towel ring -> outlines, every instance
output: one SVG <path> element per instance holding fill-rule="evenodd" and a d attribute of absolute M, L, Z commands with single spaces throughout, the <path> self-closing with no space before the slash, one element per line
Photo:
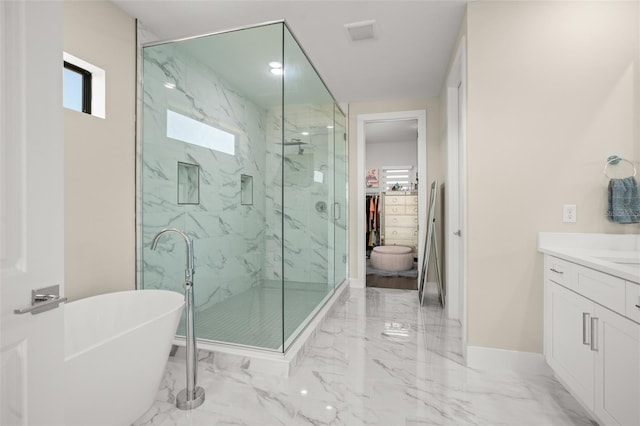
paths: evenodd
<path fill-rule="evenodd" d="M 633 169 L 633 173 L 632 177 L 636 177 L 637 171 L 635 165 L 630 161 L 626 159 L 620 157 L 616 155 L 615 155 L 608 157 L 603 171 L 604 174 L 607 178 L 612 179 L 607 173 L 607 168 L 611 165 L 616 165 L 621 161 L 628 163 Z"/>

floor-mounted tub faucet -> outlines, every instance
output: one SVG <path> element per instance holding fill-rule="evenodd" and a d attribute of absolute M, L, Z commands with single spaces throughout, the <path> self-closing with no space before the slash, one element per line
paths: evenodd
<path fill-rule="evenodd" d="M 193 242 L 189 236 L 184 232 L 175 228 L 164 228 L 154 238 L 151 247 L 152 251 L 156 249 L 159 240 L 165 233 L 176 233 L 184 238 L 186 245 L 186 258 L 185 281 L 184 286 L 187 318 L 186 319 L 187 340 L 186 345 L 186 388 L 180 391 L 176 398 L 177 409 L 188 410 L 196 408 L 204 402 L 205 398 L 205 390 L 201 387 L 197 386 L 197 352 L 195 336 L 194 304 L 193 281 L 193 276 L 195 272 L 194 263 Z"/>

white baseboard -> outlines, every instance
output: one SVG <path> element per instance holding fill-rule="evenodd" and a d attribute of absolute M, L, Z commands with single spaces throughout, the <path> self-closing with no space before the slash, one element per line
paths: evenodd
<path fill-rule="evenodd" d="M 361 279 L 355 278 L 349 278 L 349 284 L 351 288 L 365 288 L 366 281 L 366 278 Z"/>
<path fill-rule="evenodd" d="M 480 370 L 491 370 L 489 371 L 504 370 L 513 371 L 518 373 L 544 375 L 550 376 L 553 374 L 551 369 L 545 362 L 543 354 L 537 353 L 514 351 L 493 348 L 473 346 L 467 346 L 467 351 L 466 362 L 468 367 Z"/>

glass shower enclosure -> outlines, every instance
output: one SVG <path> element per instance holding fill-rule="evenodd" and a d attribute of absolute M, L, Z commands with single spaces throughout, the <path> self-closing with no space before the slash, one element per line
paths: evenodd
<path fill-rule="evenodd" d="M 184 278 L 184 242 L 166 238 L 155 252 L 149 248 L 154 235 L 166 226 L 182 229 L 194 240 L 195 266 L 194 284 L 197 339 L 202 342 L 216 342 L 284 352 L 347 276 L 347 161 L 346 118 L 284 21 L 256 26 L 177 41 L 154 44 L 143 47 L 143 96 L 139 163 L 138 220 L 139 288 L 167 289 L 181 292 Z M 184 336 L 184 323 L 177 332 Z"/>

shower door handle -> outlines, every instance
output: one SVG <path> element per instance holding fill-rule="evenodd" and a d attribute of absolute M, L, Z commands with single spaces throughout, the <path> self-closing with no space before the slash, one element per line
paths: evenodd
<path fill-rule="evenodd" d="M 341 207 L 340 203 L 336 202 L 334 202 L 333 205 L 333 211 L 334 215 L 333 215 L 335 220 L 337 220 L 341 219 Z"/>

